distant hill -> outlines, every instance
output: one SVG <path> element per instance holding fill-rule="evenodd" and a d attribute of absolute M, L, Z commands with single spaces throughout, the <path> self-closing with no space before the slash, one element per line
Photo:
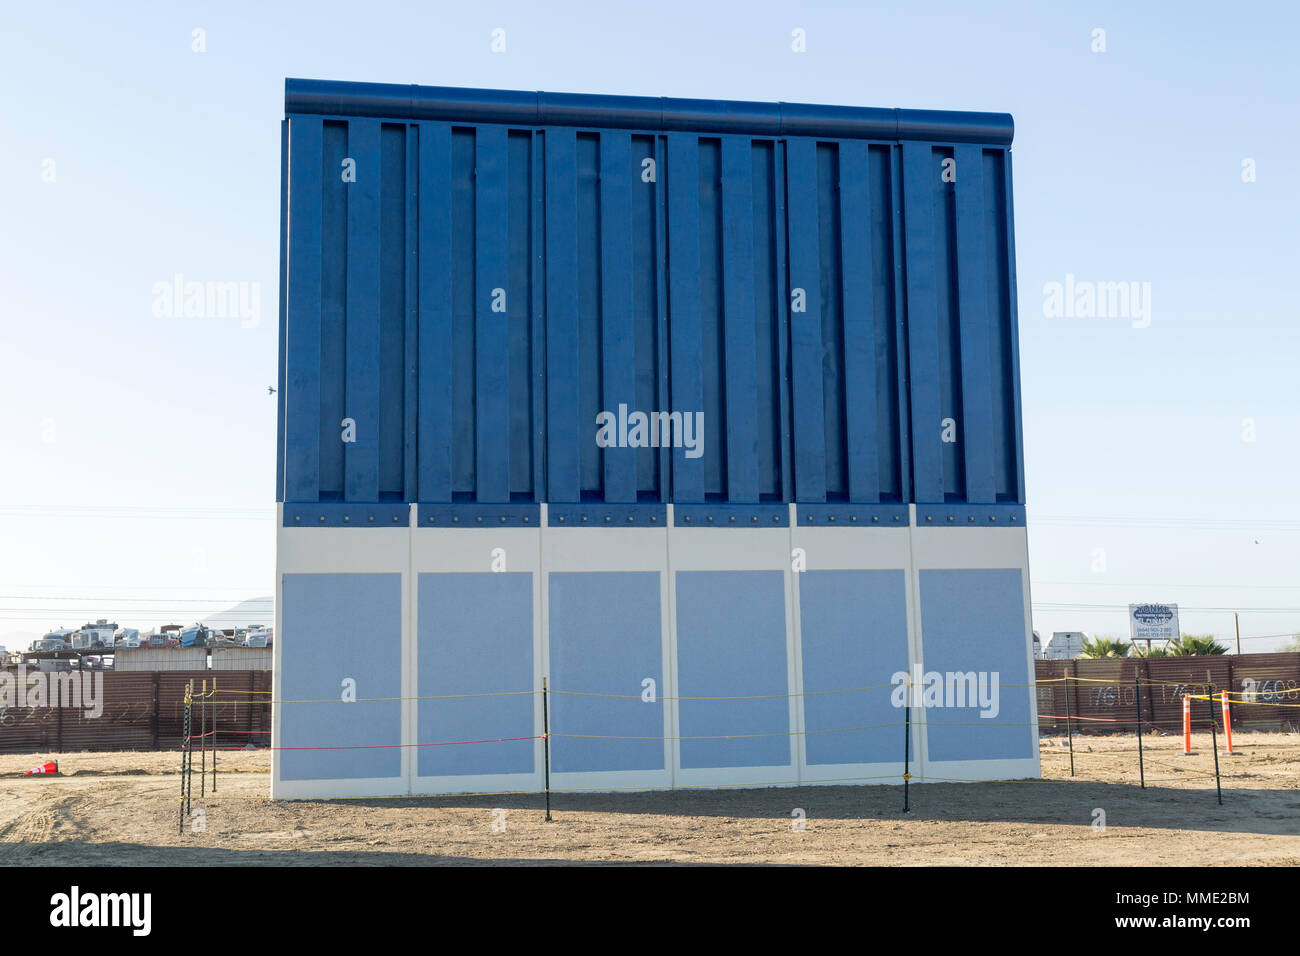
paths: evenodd
<path fill-rule="evenodd" d="M 25 651 L 29 648 L 32 642 L 44 635 L 34 632 L 13 631 L 0 634 L 0 646 L 10 652 Z"/>
<path fill-rule="evenodd" d="M 274 597 L 270 596 L 248 599 L 224 610 L 216 612 L 202 619 L 200 623 L 206 626 L 216 628 L 241 627 L 254 624 L 269 626 L 273 623 Z"/>

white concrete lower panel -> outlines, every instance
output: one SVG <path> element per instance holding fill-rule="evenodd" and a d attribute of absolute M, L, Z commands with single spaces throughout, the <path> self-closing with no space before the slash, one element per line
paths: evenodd
<path fill-rule="evenodd" d="M 412 700 L 407 702 L 414 743 L 410 769 L 412 794 L 536 791 L 543 787 L 542 699 L 540 693 L 543 663 L 540 556 L 540 530 L 533 528 L 438 529 L 417 527 L 411 532 L 411 552 L 413 641 L 408 665 Z"/>
<path fill-rule="evenodd" d="M 983 780 L 1028 778 L 1041 776 L 1032 649 L 1032 626 L 1026 529 L 918 527 L 911 531 L 916 580 L 913 613 L 918 625 L 922 673 L 971 674 L 982 680 L 987 672 L 989 690 L 995 673 L 999 689 L 997 707 L 960 707 L 960 691 L 942 707 L 926 707 L 916 711 L 920 734 L 924 779 Z"/>
<path fill-rule="evenodd" d="M 904 771 L 905 713 L 892 705 L 891 675 L 908 670 L 918 655 L 913 614 L 910 533 L 907 527 L 806 527 L 795 522 L 791 534 L 795 562 L 793 623 L 799 670 L 801 743 L 800 779 L 806 782 L 898 784 Z M 920 773 L 920 748 L 913 738 L 911 772 Z"/>
<path fill-rule="evenodd" d="M 1039 776 L 1032 652 L 1026 537 L 1022 528 L 800 527 L 793 507 L 789 527 L 676 527 L 671 513 L 662 527 L 550 527 L 543 507 L 539 528 L 279 528 L 277 544 L 272 797 L 300 798 L 540 791 L 544 781 L 542 680 L 548 679 L 551 787 L 560 791 L 899 783 L 903 772 L 903 711 L 894 705 L 892 677 L 897 671 L 998 674 L 999 712 L 983 718 L 978 696 L 913 708 L 910 768 L 914 781 L 1010 779 Z M 339 687 L 350 678 L 357 684 L 356 703 L 342 703 Z M 294 724 L 294 707 L 321 716 Z"/>
<path fill-rule="evenodd" d="M 542 618 L 544 654 L 550 689 L 551 785 L 560 790 L 627 790 L 667 788 L 673 786 L 672 729 L 669 616 L 668 533 L 665 528 L 572 527 L 547 525 L 542 539 Z"/>
<path fill-rule="evenodd" d="M 405 528 L 284 528 L 281 505 L 277 510 L 277 560 L 273 686 L 271 797 L 276 798 L 396 796 L 408 791 L 411 728 L 400 699 L 406 695 L 403 664 L 409 641 L 409 531 Z M 352 701 L 345 700 L 348 680 L 352 682 Z M 382 773 L 367 773 L 367 767 L 381 767 Z"/>
<path fill-rule="evenodd" d="M 675 693 L 671 711 L 677 732 L 674 750 L 674 777 L 677 786 L 754 786 L 798 783 L 801 721 L 791 593 L 790 534 L 789 528 L 687 528 L 672 526 L 669 532 L 669 564 L 670 626 Z"/>

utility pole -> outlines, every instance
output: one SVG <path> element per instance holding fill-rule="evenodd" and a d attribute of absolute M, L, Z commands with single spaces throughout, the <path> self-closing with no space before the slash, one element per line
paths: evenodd
<path fill-rule="evenodd" d="M 1239 616 L 1238 612 L 1234 612 L 1234 627 L 1236 638 L 1236 652 L 1239 656 L 1241 653 L 1240 639 Z"/>

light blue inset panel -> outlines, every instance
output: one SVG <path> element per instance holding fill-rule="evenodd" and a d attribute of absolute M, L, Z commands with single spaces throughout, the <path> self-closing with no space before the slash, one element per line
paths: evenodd
<path fill-rule="evenodd" d="M 558 772 L 652 770 L 664 768 L 664 717 L 660 582 L 659 572 L 553 572 L 549 576 L 550 690 L 551 770 Z M 653 678 L 657 690 L 654 704 L 641 699 L 643 679 Z M 585 739 L 565 734 L 651 739 Z M 564 691 L 619 696 L 613 697 L 570 696 Z"/>
<path fill-rule="evenodd" d="M 534 718 L 533 605 L 531 573 L 423 573 L 418 576 L 418 776 L 518 773 L 531 773 L 534 768 L 534 741 L 518 739 L 537 735 Z"/>
<path fill-rule="evenodd" d="M 678 683 L 680 697 L 765 698 L 741 700 L 682 700 L 679 705 L 682 768 L 789 766 L 791 761 L 786 640 L 784 577 L 782 571 L 694 571 L 676 573 L 676 591 Z M 689 739 L 685 738 L 719 738 L 726 735 L 733 739 Z"/>
<path fill-rule="evenodd" d="M 284 574 L 281 642 L 280 773 L 281 780 L 360 779 L 400 776 L 401 715 L 399 698 L 401 694 L 401 574 L 334 573 Z M 355 679 L 356 702 L 342 703 L 343 680 Z"/>
<path fill-rule="evenodd" d="M 903 762 L 904 712 L 892 705 L 891 675 L 909 669 L 905 573 L 901 570 L 839 570 L 809 571 L 799 574 L 806 744 L 806 758 L 808 765 L 883 762 Z M 845 693 L 852 688 L 876 688 Z M 856 727 L 872 728 L 865 730 L 842 730 Z"/>
<path fill-rule="evenodd" d="M 941 673 L 947 682 L 948 674 L 985 676 L 986 691 L 996 703 L 996 717 L 982 717 L 979 706 L 930 708 L 927 713 L 929 756 L 932 761 L 1033 758 L 1035 737 L 1028 726 L 1030 715 L 1025 622 L 1021 571 L 1017 569 L 976 569 L 972 570 L 921 570 L 919 574 L 924 671 Z M 945 695 L 945 703 L 961 701 L 959 694 Z M 997 676 L 998 694 L 992 695 L 992 674 Z M 964 682 L 953 681 L 954 690 L 960 685 L 965 693 Z"/>

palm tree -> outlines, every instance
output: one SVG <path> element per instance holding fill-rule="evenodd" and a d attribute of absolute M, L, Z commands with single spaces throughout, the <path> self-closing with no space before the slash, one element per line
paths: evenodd
<path fill-rule="evenodd" d="M 1099 638 L 1088 639 L 1083 642 L 1081 650 L 1081 658 L 1122 658 L 1128 655 L 1131 645 L 1117 638 Z"/>
<path fill-rule="evenodd" d="M 1213 635 L 1193 635 L 1183 634 L 1179 640 L 1170 640 L 1167 646 L 1167 652 L 1169 656 L 1221 655 L 1227 653 L 1227 648 L 1214 640 Z"/>
<path fill-rule="evenodd" d="M 1132 652 L 1134 657 L 1149 658 L 1161 658 L 1169 656 L 1170 652 L 1167 647 L 1151 647 L 1149 650 L 1145 647 L 1135 643 Z"/>

